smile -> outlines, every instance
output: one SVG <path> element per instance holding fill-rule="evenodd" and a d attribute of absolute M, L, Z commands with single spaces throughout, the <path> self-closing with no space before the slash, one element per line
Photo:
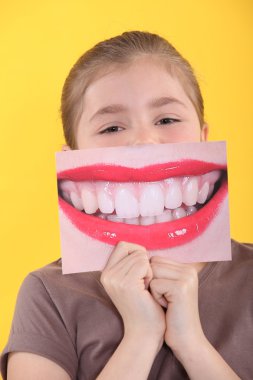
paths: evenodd
<path fill-rule="evenodd" d="M 111 165 L 95 165 L 80 167 L 59 172 L 57 176 L 58 184 L 59 206 L 65 214 L 78 230 L 98 240 L 114 245 L 119 241 L 128 241 L 143 245 L 148 249 L 164 249 L 184 244 L 200 236 L 216 216 L 227 193 L 227 166 L 196 160 L 184 160 L 182 161 L 152 165 L 139 168 Z"/>

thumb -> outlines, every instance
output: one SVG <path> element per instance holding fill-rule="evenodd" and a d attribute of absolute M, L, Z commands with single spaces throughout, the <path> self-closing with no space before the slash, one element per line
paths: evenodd
<path fill-rule="evenodd" d="M 159 279 L 155 279 L 150 282 L 150 287 L 151 293 L 154 299 L 163 307 L 167 308 L 168 306 L 168 302 L 164 296 L 164 286 L 163 281 L 165 280 Z"/>

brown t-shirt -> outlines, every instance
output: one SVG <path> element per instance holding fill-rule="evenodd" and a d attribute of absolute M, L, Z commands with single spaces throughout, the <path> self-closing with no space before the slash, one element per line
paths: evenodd
<path fill-rule="evenodd" d="M 61 266 L 61 259 L 29 274 L 25 279 L 19 291 L 10 335 L 1 357 L 1 371 L 4 380 L 6 379 L 7 361 L 8 353 L 14 351 L 22 351 L 34 353 L 50 359 L 65 369 L 72 379 L 85 380 L 93 380 L 101 371 L 119 344 L 123 336 L 123 327 L 122 320 L 117 310 L 109 298 L 99 280 L 101 272 L 93 272 L 62 275 Z M 206 336 L 215 348 L 240 377 L 243 380 L 253 380 L 253 244 L 240 244 L 232 239 L 232 261 L 208 263 L 199 274 L 199 311 L 203 329 Z M 188 379 L 187 373 L 165 343 L 155 358 L 148 380 L 177 380 Z"/>

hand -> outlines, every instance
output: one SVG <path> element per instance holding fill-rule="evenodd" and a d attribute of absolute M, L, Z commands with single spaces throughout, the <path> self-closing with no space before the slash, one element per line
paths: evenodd
<path fill-rule="evenodd" d="M 198 342 L 202 342 L 204 335 L 200 321 L 198 307 L 198 277 L 197 270 L 189 264 L 177 263 L 161 257 L 152 257 L 150 261 L 153 274 L 153 278 L 150 283 L 150 289 L 153 296 L 162 306 L 167 308 L 166 317 L 166 322 L 165 341 L 171 348 L 176 356 L 183 350 L 186 350 Z"/>
<path fill-rule="evenodd" d="M 101 275 L 100 281 L 121 315 L 123 320 L 125 330 L 125 334 L 136 335 L 149 335 L 155 339 L 159 340 L 161 346 L 164 340 L 165 325 L 165 314 L 161 306 L 155 301 L 150 293 L 147 289 L 152 278 L 152 272 L 147 252 L 145 248 L 139 245 L 125 242 L 119 242 L 113 251 Z"/>

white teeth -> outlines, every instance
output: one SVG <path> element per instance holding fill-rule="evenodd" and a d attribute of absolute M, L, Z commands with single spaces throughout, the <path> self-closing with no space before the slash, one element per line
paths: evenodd
<path fill-rule="evenodd" d="M 207 182 L 205 182 L 199 191 L 198 195 L 197 202 L 201 204 L 205 203 L 206 200 L 208 195 L 209 189 L 209 183 Z"/>
<path fill-rule="evenodd" d="M 190 215 L 194 214 L 197 210 L 198 209 L 194 206 L 189 206 L 188 208 L 187 206 L 186 213 L 187 216 Z"/>
<path fill-rule="evenodd" d="M 140 199 L 140 212 L 141 216 L 153 216 L 158 215 L 162 213 L 164 208 L 164 194 L 160 184 L 152 183 L 150 184 L 141 184 L 140 187 L 141 194 Z"/>
<path fill-rule="evenodd" d="M 166 185 L 168 185 L 166 189 L 165 200 L 165 207 L 169 209 L 175 209 L 181 206 L 182 202 L 182 197 L 181 182 L 179 179 L 173 178 L 169 178 L 171 179 L 165 180 Z"/>
<path fill-rule="evenodd" d="M 182 218 L 186 216 L 186 211 L 181 207 L 179 208 L 178 208 L 174 210 L 173 211 L 172 213 L 173 219 L 178 219 Z"/>
<path fill-rule="evenodd" d="M 78 210 L 84 210 L 88 214 L 95 214 L 99 217 L 114 221 L 121 221 L 127 224 L 141 224 L 145 225 L 149 224 L 166 222 L 175 219 L 190 215 L 197 211 L 196 204 L 203 205 L 212 196 L 215 184 L 221 175 L 221 171 L 216 170 L 200 176 L 196 176 L 174 177 L 160 181 L 154 182 L 136 182 L 138 183 L 98 181 L 94 182 L 61 180 L 58 184 L 60 193 L 65 200 L 70 203 Z"/>
<path fill-rule="evenodd" d="M 101 212 L 111 214 L 114 210 L 114 202 L 112 194 L 109 188 L 109 182 L 104 182 L 100 181 L 102 182 L 97 182 L 96 186 L 97 194 L 97 198 L 98 206 Z"/>
<path fill-rule="evenodd" d="M 210 184 L 209 187 L 208 196 L 207 194 L 207 199 L 209 199 L 213 192 L 214 188 L 214 184 Z"/>
<path fill-rule="evenodd" d="M 119 217 L 115 214 L 110 214 L 112 215 L 108 215 L 107 214 L 106 219 L 113 222 L 124 222 L 124 218 L 121 218 Z"/>
<path fill-rule="evenodd" d="M 63 191 L 62 192 L 63 197 L 67 202 L 71 202 L 71 200 L 70 196 L 67 192 Z"/>
<path fill-rule="evenodd" d="M 62 180 L 60 186 L 61 190 L 65 192 L 69 192 L 67 193 L 70 194 L 70 192 L 75 191 L 75 192 L 77 191 L 76 184 L 74 181 L 66 180 Z"/>
<path fill-rule="evenodd" d="M 156 216 L 156 222 L 158 223 L 171 221 L 172 219 L 172 212 L 170 210 L 166 210 L 160 215 Z"/>
<path fill-rule="evenodd" d="M 214 170 L 214 171 L 207 173 L 203 175 L 202 176 L 202 183 L 207 182 L 211 184 L 211 183 L 213 184 L 219 179 L 220 175 L 220 171 L 218 170 Z"/>
<path fill-rule="evenodd" d="M 127 224 L 131 224 L 138 225 L 139 223 L 139 218 L 125 218 L 124 222 Z"/>
<path fill-rule="evenodd" d="M 77 192 L 72 191 L 70 194 L 70 198 L 72 203 L 75 208 L 79 210 L 83 210 L 83 205 L 81 200 L 77 194 L 75 193 Z"/>
<path fill-rule="evenodd" d="M 103 214 L 98 214 L 97 216 L 101 219 L 106 219 L 106 216 Z"/>
<path fill-rule="evenodd" d="M 135 196 L 134 195 L 133 188 L 128 184 L 129 185 L 123 184 L 125 185 L 121 185 L 117 186 L 115 194 L 115 210 L 117 214 L 119 217 L 128 218 L 138 217 L 139 215 L 139 209 L 138 202 Z"/>
<path fill-rule="evenodd" d="M 154 224 L 155 222 L 155 217 L 153 216 L 148 216 L 146 217 L 140 217 L 140 224 L 143 225 L 147 225 Z"/>
<path fill-rule="evenodd" d="M 81 195 L 83 205 L 86 213 L 88 214 L 92 214 L 96 212 L 98 208 L 98 204 L 97 199 L 95 192 L 90 189 L 87 187 L 83 186 L 82 188 Z"/>
<path fill-rule="evenodd" d="M 196 204 L 197 200 L 198 192 L 198 178 L 196 177 L 185 177 L 185 178 L 183 181 L 183 201 L 186 206 L 191 206 L 195 204 Z"/>

